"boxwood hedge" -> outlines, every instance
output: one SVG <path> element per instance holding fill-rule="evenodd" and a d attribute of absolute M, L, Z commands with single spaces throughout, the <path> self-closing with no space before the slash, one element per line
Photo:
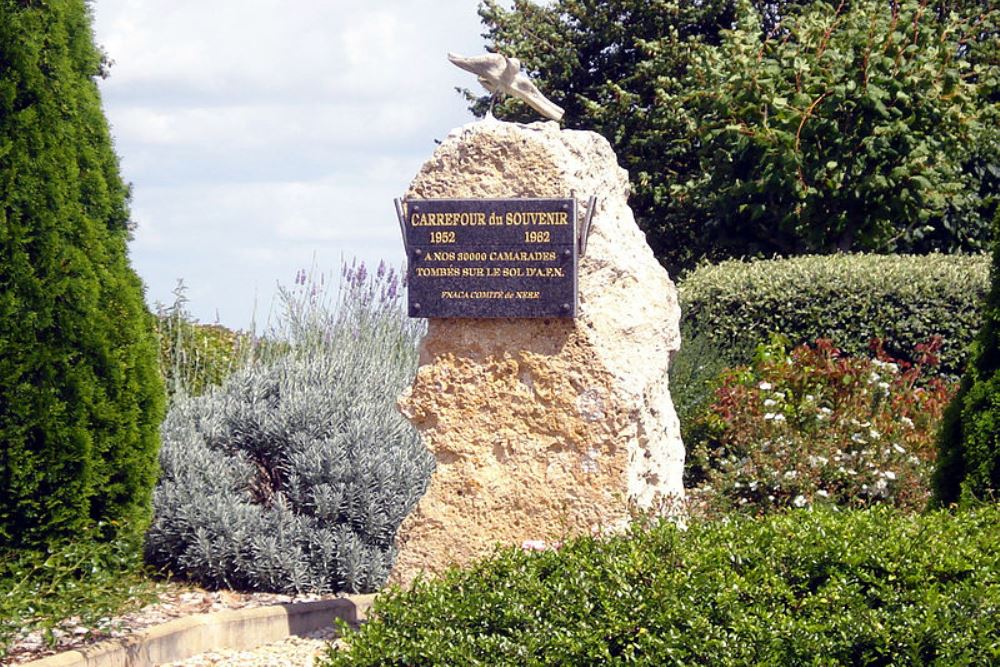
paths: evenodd
<path fill-rule="evenodd" d="M 679 283 L 682 314 L 682 331 L 685 338 L 705 337 L 716 348 L 723 351 L 731 363 L 748 363 L 757 344 L 767 341 L 770 333 L 782 333 L 795 345 L 827 337 L 848 354 L 866 353 L 871 338 L 884 338 L 886 351 L 895 357 L 906 359 L 917 343 L 925 342 L 933 335 L 943 336 L 940 372 L 959 375 L 967 356 L 967 349 L 982 324 L 982 303 L 989 286 L 989 256 L 932 254 L 924 256 L 841 254 L 752 261 L 731 261 L 699 267 Z"/>
<path fill-rule="evenodd" d="M 910 517 L 885 508 L 857 511 L 799 510 L 762 519 L 734 518 L 724 522 L 698 523 L 683 532 L 666 523 L 607 540 L 587 538 L 569 542 L 557 551 L 531 553 L 507 549 L 467 570 L 452 570 L 438 580 L 417 582 L 411 590 L 387 589 L 376 598 L 371 622 L 346 637 L 346 650 L 329 650 L 325 665 L 595 665 L 627 663 L 641 665 L 925 665 L 999 664 L 1000 652 L 1000 508 L 992 505 L 954 514 L 942 512 Z"/>

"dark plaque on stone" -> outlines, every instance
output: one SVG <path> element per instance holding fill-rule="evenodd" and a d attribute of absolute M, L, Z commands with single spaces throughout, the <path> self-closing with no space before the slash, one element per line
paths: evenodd
<path fill-rule="evenodd" d="M 575 317 L 577 308 L 577 240 L 576 207 L 574 199 L 409 199 L 403 203 L 402 217 L 404 238 L 408 257 L 408 304 L 410 316 L 428 318 L 524 318 Z"/>

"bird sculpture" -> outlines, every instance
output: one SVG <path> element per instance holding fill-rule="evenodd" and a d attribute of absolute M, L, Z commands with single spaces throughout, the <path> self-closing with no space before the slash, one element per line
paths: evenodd
<path fill-rule="evenodd" d="M 476 75 L 480 83 L 491 93 L 490 116 L 494 105 L 501 95 L 509 95 L 520 98 L 543 116 L 558 121 L 562 118 L 564 110 L 546 98 L 522 71 L 520 61 L 516 58 L 510 58 L 498 53 L 490 53 L 478 56 L 467 57 L 449 53 L 448 58 L 453 64 Z"/>

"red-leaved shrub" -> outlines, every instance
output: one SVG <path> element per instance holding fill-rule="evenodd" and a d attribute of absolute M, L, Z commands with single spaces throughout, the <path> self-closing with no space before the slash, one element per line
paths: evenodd
<path fill-rule="evenodd" d="M 752 365 L 725 370 L 718 381 L 714 400 L 694 424 L 689 445 L 687 481 L 694 507 L 708 512 L 741 509 L 759 514 L 780 507 L 800 507 L 820 503 L 857 507 L 880 502 L 911 510 L 922 509 L 928 501 L 935 448 L 934 436 L 944 408 L 955 391 L 955 384 L 933 374 L 941 341 L 937 338 L 916 347 L 916 363 L 910 364 L 888 357 L 877 342 L 872 344 L 873 357 L 846 357 L 827 339 L 787 351 L 787 341 L 778 337 L 758 349 Z"/>

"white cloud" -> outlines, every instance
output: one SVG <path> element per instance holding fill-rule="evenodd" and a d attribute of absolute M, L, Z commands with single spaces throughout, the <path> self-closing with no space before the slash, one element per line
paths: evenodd
<path fill-rule="evenodd" d="M 132 248 L 133 264 L 148 285 L 150 301 L 170 302 L 176 278 L 185 278 L 192 311 L 203 320 L 213 320 L 217 311 L 225 325 L 247 326 L 256 293 L 258 311 L 270 303 L 277 279 L 290 283 L 296 271 L 316 261 L 319 269 L 337 269 L 342 255 L 376 263 L 381 256 L 398 265 L 403 254 L 391 198 L 400 195 L 439 137 L 470 118 L 455 86 L 476 86 L 471 77 L 447 63 L 446 51 L 473 53 L 483 50 L 476 0 L 303 0 L 293 3 L 264 0 L 102 0 L 94 4 L 97 38 L 117 64 L 101 87 L 126 178 L 134 184 L 133 218 L 140 224 Z"/>

